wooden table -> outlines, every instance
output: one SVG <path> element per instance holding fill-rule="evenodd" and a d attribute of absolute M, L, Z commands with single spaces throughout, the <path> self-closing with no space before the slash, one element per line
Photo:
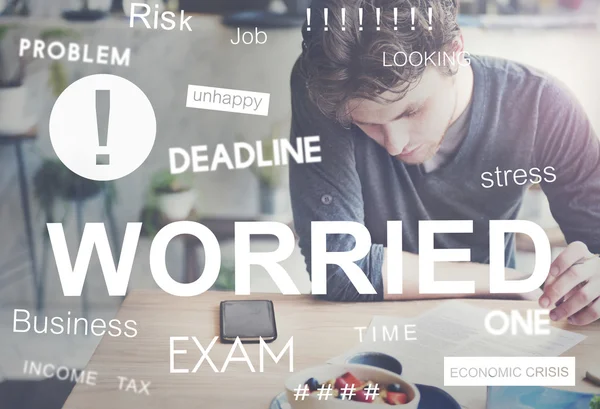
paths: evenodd
<path fill-rule="evenodd" d="M 191 372 L 202 355 L 190 337 L 195 336 L 205 349 L 219 330 L 219 304 L 221 300 L 250 298 L 274 300 L 279 337 L 270 347 L 278 355 L 290 337 L 294 337 L 294 371 L 321 364 L 358 344 L 356 326 L 367 326 L 374 314 L 414 317 L 444 301 L 430 301 L 371 303 L 330 303 L 316 300 L 309 296 L 260 295 L 248 297 L 235 296 L 231 293 L 212 292 L 190 298 L 178 298 L 157 290 L 132 291 L 124 302 L 116 318 L 123 322 L 131 318 L 137 322 L 138 335 L 134 338 L 105 336 L 85 370 L 98 372 L 96 385 L 77 384 L 65 405 L 65 409 L 112 409 L 153 408 L 268 409 L 271 399 L 283 390 L 283 382 L 289 375 L 287 354 L 277 365 L 265 354 L 265 373 L 259 373 L 257 345 L 249 345 L 245 348 L 257 372 L 251 373 L 245 362 L 231 362 L 225 373 L 215 373 L 205 361 L 196 373 Z M 598 348 L 600 341 L 600 323 L 581 328 L 568 328 L 586 334 L 587 338 L 565 354 L 577 358 L 577 390 L 600 393 L 600 389 L 581 380 L 588 366 L 600 363 Z M 191 373 L 170 374 L 169 357 L 169 340 L 170 336 L 189 336 L 189 342 L 177 341 L 175 349 L 188 349 L 187 355 L 175 355 L 175 368 L 189 368 Z M 467 300 L 475 305 L 496 309 L 535 308 L 535 303 L 525 301 Z M 117 375 L 151 382 L 148 395 L 120 390 Z M 231 347 L 217 342 L 208 355 L 220 371 Z M 235 357 L 242 356 L 238 349 Z"/>

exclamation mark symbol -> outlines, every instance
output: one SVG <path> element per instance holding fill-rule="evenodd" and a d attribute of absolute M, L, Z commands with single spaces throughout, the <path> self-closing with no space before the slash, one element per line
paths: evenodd
<path fill-rule="evenodd" d="M 341 10 L 342 31 L 345 31 L 346 29 L 345 25 L 346 23 L 346 10 L 347 9 L 343 8 Z"/>
<path fill-rule="evenodd" d="M 394 30 L 397 31 L 398 29 L 398 8 L 394 8 L 394 26 L 395 24 Z"/>
<path fill-rule="evenodd" d="M 363 8 L 359 8 L 359 31 L 363 31 Z"/>
<path fill-rule="evenodd" d="M 377 31 L 380 31 L 381 14 L 381 10 L 380 8 L 376 8 L 376 15 Z"/>
<path fill-rule="evenodd" d="M 415 31 L 415 18 L 416 10 L 413 6 L 413 8 L 411 8 L 411 19 L 412 25 L 411 30 Z"/>
<path fill-rule="evenodd" d="M 96 113 L 99 147 L 98 152 L 96 155 L 96 165 L 110 165 L 110 154 L 107 152 L 108 148 L 108 135 L 110 111 L 110 90 L 96 90 Z"/>
<path fill-rule="evenodd" d="M 309 8 L 308 7 L 306 12 L 307 18 L 307 31 L 311 31 L 311 26 L 310 28 L 311 22 L 311 9 Z"/>
<path fill-rule="evenodd" d="M 328 31 L 328 8 L 324 8 L 324 22 L 325 28 L 324 26 L 324 31 Z"/>
<path fill-rule="evenodd" d="M 429 31 L 433 30 L 432 29 L 433 17 L 433 8 L 430 7 L 428 10 L 429 22 Z"/>

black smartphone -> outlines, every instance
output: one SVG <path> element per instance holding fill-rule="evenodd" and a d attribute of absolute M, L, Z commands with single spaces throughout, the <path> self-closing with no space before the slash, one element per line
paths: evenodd
<path fill-rule="evenodd" d="M 268 343 L 274 341 L 277 337 L 277 331 L 273 303 L 269 300 L 233 300 L 229 301 L 222 301 L 220 305 L 220 338 L 222 343 L 234 343 L 237 337 L 244 343 L 259 343 L 261 338 Z"/>

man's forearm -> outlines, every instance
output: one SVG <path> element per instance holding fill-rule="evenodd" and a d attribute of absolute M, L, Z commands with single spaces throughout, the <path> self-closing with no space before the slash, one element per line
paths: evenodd
<path fill-rule="evenodd" d="M 387 247 L 384 251 L 384 259 L 382 271 L 383 276 L 384 300 L 409 300 L 443 298 L 464 298 L 468 297 L 491 298 L 500 298 L 537 299 L 538 292 L 524 295 L 518 294 L 490 294 L 489 285 L 489 265 L 470 262 L 441 262 L 435 263 L 435 281 L 473 281 L 475 285 L 475 293 L 427 294 L 421 294 L 419 290 L 419 255 L 403 252 L 402 257 L 402 275 L 403 289 L 402 294 L 388 294 L 388 282 L 390 274 L 398 274 L 398 272 L 388 271 L 388 252 Z M 513 269 L 506 268 L 506 278 L 514 280 L 524 278 L 523 274 Z"/>

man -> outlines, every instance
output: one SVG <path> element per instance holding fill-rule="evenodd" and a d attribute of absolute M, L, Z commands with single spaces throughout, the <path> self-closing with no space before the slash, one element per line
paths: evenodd
<path fill-rule="evenodd" d="M 551 310 L 552 320 L 568 319 L 572 324 L 583 325 L 600 318 L 600 259 L 592 254 L 600 252 L 600 144 L 582 108 L 562 85 L 544 73 L 514 62 L 465 54 L 463 38 L 456 21 L 457 7 L 455 0 L 420 0 L 414 24 L 410 9 L 405 0 L 314 0 L 309 30 L 304 28 L 303 52 L 292 71 L 292 136 L 321 135 L 322 163 L 290 167 L 291 196 L 296 228 L 309 271 L 311 266 L 310 239 L 311 221 L 351 221 L 365 224 L 373 241 L 369 254 L 357 263 L 376 290 L 377 295 L 360 295 L 339 265 L 328 265 L 327 297 L 332 300 L 357 301 L 432 298 L 418 292 L 418 225 L 420 220 L 473 220 L 473 234 L 435 234 L 435 248 L 470 248 L 472 263 L 435 263 L 436 280 L 475 280 L 477 296 L 489 295 L 489 221 L 515 219 L 528 186 L 539 182 L 550 201 L 552 212 L 570 245 L 554 260 L 538 304 Z M 387 295 L 387 272 L 386 221 L 401 220 L 403 224 L 403 295 Z M 352 235 L 327 236 L 328 252 L 352 250 L 356 241 Z M 514 268 L 514 236 L 507 235 L 505 254 L 507 279 L 522 277 Z M 323 10 L 328 7 L 328 30 L 324 31 Z M 356 16 L 361 6 L 364 16 L 362 28 Z M 343 31 L 340 8 L 347 9 Z M 378 31 L 374 9 L 381 8 Z M 431 31 L 428 8 L 433 8 Z M 398 7 L 398 21 L 394 19 L 393 9 Z M 404 57 L 413 54 L 412 62 L 406 63 Z"/>

